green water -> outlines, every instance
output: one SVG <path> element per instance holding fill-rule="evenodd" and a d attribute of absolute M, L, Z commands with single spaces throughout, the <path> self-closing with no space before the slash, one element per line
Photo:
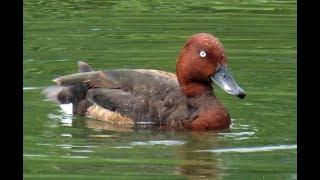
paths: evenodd
<path fill-rule="evenodd" d="M 245 179 L 296 179 L 297 168 L 296 125 L 296 0 L 217 1 L 165 0 L 126 1 L 76 0 L 70 1 L 24 0 L 24 46 L 23 50 L 24 100 L 24 131 L 23 170 L 25 179 Z M 40 93 L 43 88 L 52 84 L 51 79 L 77 71 L 77 59 L 86 60 L 94 69 L 131 68 L 143 68 L 158 69 L 175 72 L 175 60 L 182 46 L 189 36 L 199 32 L 208 32 L 218 37 L 223 44 L 229 60 L 229 66 L 236 80 L 247 91 L 247 97 L 242 100 L 227 94 L 217 87 L 215 92 L 230 112 L 232 119 L 232 125 L 229 132 L 192 132 L 158 131 L 147 129 L 136 129 L 129 131 L 113 128 L 109 125 L 89 118 L 74 117 L 64 114 L 53 102 L 45 101 Z"/>

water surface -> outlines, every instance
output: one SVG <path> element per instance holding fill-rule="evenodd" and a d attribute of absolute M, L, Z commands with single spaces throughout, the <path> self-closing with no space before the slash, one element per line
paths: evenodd
<path fill-rule="evenodd" d="M 24 100 L 24 116 L 23 120 L 24 130 L 23 170 L 25 179 L 78 179 L 82 178 L 93 179 L 279 179 L 296 179 L 297 158 L 296 141 L 296 1 L 289 0 L 221 1 L 194 1 L 188 0 L 168 1 L 116 1 L 82 0 L 70 1 L 24 0 L 24 41 L 23 64 L 24 86 L 23 90 Z M 216 35 L 224 45 L 228 58 L 231 71 L 237 81 L 247 92 L 247 97 L 242 100 L 227 94 L 219 88 L 215 88 L 216 94 L 228 109 L 232 118 L 232 125 L 229 131 L 216 132 L 162 131 L 147 128 L 133 129 L 120 128 L 89 118 L 66 115 L 53 102 L 45 101 L 40 93 L 43 88 L 52 84 L 51 79 L 77 71 L 77 60 L 84 60 L 97 69 L 130 68 L 145 68 L 165 70 L 171 72 L 175 72 L 175 61 L 182 46 L 188 37 L 199 32 L 207 32 Z"/>

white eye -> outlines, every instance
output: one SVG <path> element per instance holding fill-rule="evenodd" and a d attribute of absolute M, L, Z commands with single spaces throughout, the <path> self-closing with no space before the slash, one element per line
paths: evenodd
<path fill-rule="evenodd" d="M 206 52 L 202 51 L 200 51 L 200 55 L 199 53 L 200 57 L 206 57 Z"/>

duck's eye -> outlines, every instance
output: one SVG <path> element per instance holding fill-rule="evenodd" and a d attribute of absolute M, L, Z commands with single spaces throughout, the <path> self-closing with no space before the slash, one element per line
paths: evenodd
<path fill-rule="evenodd" d="M 206 57 L 206 52 L 202 51 L 201 50 L 199 54 L 200 56 L 201 57 Z"/>

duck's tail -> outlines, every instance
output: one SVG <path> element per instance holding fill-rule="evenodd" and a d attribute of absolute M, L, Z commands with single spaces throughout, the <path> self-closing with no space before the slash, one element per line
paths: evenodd
<path fill-rule="evenodd" d="M 82 61 L 78 61 L 78 65 L 79 71 L 80 73 L 94 71 L 93 68 L 92 68 L 86 63 Z"/>
<path fill-rule="evenodd" d="M 77 84 L 79 85 L 61 86 L 50 86 L 43 90 L 41 94 L 44 94 L 46 98 L 59 104 L 61 108 L 65 113 L 70 114 L 85 115 L 87 108 L 91 106 L 92 105 L 86 98 L 88 89 L 87 86 L 82 84 Z M 94 71 L 87 63 L 80 61 L 78 61 L 79 73 Z"/>

